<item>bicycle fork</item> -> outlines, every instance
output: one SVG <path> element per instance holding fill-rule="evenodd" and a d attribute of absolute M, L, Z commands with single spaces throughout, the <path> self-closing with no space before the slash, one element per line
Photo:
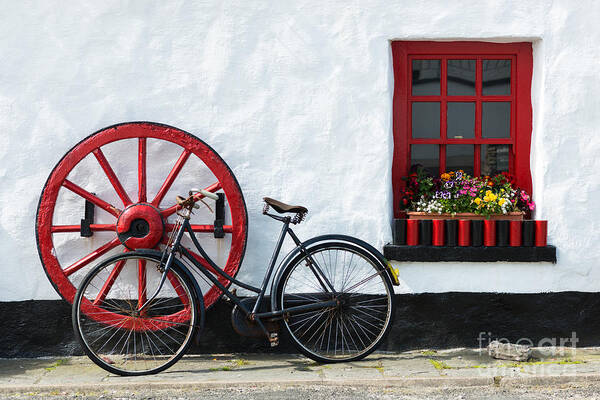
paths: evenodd
<path fill-rule="evenodd" d="M 173 261 L 174 255 L 174 251 L 171 251 L 168 256 L 162 274 L 161 279 L 157 288 L 153 294 L 136 310 L 139 313 L 153 301 L 157 297 L 165 282 L 169 271 Z M 182 224 L 172 246 L 172 249 L 176 249 L 180 242 L 184 232 L 184 224 Z M 162 265 L 162 258 L 158 267 L 160 271 Z"/>

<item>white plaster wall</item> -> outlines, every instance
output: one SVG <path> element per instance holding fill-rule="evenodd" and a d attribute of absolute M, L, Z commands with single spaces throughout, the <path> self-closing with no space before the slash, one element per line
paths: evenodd
<path fill-rule="evenodd" d="M 259 284 L 279 224 L 260 216 L 262 195 L 305 205 L 312 211 L 297 232 L 303 238 L 327 232 L 353 234 L 379 247 L 391 240 L 392 74 L 389 40 L 397 39 L 533 41 L 534 51 L 532 171 L 538 218 L 549 219 L 549 241 L 558 247 L 558 264 L 456 263 L 400 264 L 404 292 L 476 291 L 527 292 L 574 290 L 600 291 L 600 251 L 596 243 L 600 227 L 598 137 L 600 102 L 598 2 L 588 1 L 390 1 L 306 1 L 274 2 L 103 1 L 99 2 L 26 1 L 5 3 L 0 18 L 0 250 L 0 301 L 58 298 L 43 273 L 35 246 L 34 217 L 41 188 L 54 165 L 66 151 L 89 133 L 120 121 L 149 120 L 173 125 L 194 133 L 213 146 L 230 165 L 244 190 L 250 218 L 249 244 L 241 277 Z M 155 165 L 169 169 L 172 158 L 158 158 Z"/>

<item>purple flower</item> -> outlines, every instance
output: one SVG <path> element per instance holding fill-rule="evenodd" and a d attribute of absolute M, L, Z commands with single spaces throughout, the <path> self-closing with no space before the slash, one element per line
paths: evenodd
<path fill-rule="evenodd" d="M 463 173 L 459 171 L 459 172 L 456 173 L 456 179 L 458 180 L 462 179 L 463 175 Z"/>
<path fill-rule="evenodd" d="M 449 181 L 445 183 L 445 188 L 449 189 L 453 187 L 454 186 L 454 182 L 453 181 Z"/>
<path fill-rule="evenodd" d="M 445 199 L 449 199 L 451 198 L 451 194 L 447 191 L 446 191 L 442 193 L 442 197 Z"/>

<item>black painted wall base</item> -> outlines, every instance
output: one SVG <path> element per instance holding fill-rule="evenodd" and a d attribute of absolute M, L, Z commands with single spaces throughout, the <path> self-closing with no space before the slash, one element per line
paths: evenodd
<path fill-rule="evenodd" d="M 475 347 L 486 346 L 489 341 L 498 338 L 505 338 L 513 342 L 525 338 L 537 346 L 544 339 L 547 346 L 554 339 L 558 345 L 561 338 L 571 338 L 574 331 L 578 341 L 577 346 L 600 346 L 600 293 L 567 292 L 530 294 L 465 293 L 451 292 L 438 294 L 427 293 L 395 296 L 397 307 L 393 328 L 380 350 L 395 351 L 429 348 Z M 71 328 L 70 307 L 64 301 L 45 301 L 0 302 L 0 315 L 3 322 L 0 327 L 0 357 L 29 357 L 81 355 L 81 350 L 75 341 Z M 220 302 L 207 312 L 206 328 L 198 343 L 191 349 L 191 353 L 250 352 L 265 352 L 298 353 L 285 335 L 281 334 L 281 345 L 271 350 L 264 339 L 239 337 L 232 328 L 230 322 L 230 305 Z"/>

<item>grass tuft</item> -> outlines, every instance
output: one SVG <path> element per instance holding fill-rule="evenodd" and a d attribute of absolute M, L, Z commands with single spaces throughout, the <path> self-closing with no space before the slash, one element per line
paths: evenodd
<path fill-rule="evenodd" d="M 429 362 L 433 365 L 435 369 L 440 370 L 449 369 L 453 369 L 453 367 L 449 366 L 449 365 L 442 361 L 431 359 L 429 359 Z"/>
<path fill-rule="evenodd" d="M 45 368 L 46 371 L 51 371 L 55 370 L 59 366 L 67 364 L 67 360 L 65 359 L 58 359 L 52 364 L 48 367 Z"/>

